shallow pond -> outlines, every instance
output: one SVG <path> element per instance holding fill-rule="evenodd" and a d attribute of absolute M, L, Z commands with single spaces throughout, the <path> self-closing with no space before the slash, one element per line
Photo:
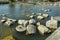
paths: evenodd
<path fill-rule="evenodd" d="M 51 16 L 60 16 L 60 8 L 59 7 L 51 6 L 44 6 L 30 5 L 26 5 L 22 4 L 24 5 L 20 4 L 11 5 L 9 4 L 3 4 L 1 5 L 0 6 L 0 14 L 6 14 L 8 16 L 6 17 L 12 18 L 17 20 L 20 19 L 28 19 L 26 16 L 27 14 L 36 13 L 34 14 L 38 13 L 42 13 L 43 14 L 44 13 L 48 13 L 50 17 Z M 0 39 L 8 35 L 12 34 L 16 40 L 44 40 L 50 35 L 48 34 L 47 34 L 43 36 L 38 33 L 40 32 L 38 32 L 34 35 L 30 35 L 26 36 L 25 33 L 19 33 L 15 31 L 15 29 L 16 25 L 9 27 L 4 26 L 1 22 L 0 24 Z M 43 11 L 42 9 L 46 10 L 44 9 L 50 9 L 50 11 L 46 12 Z M 41 20 L 44 21 L 46 20 Z M 46 23 L 41 23 L 44 24 Z M 1 15 L 0 17 L 1 19 Z"/>

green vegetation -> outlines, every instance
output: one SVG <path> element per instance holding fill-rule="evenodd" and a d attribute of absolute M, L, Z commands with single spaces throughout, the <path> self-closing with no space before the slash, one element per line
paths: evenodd
<path fill-rule="evenodd" d="M 31 1 L 48 1 L 53 2 L 60 1 L 60 0 L 17 0 L 18 1 L 24 2 Z M 0 0 L 1 1 L 10 1 L 15 2 L 16 0 Z"/>
<path fill-rule="evenodd" d="M 34 0 L 34 5 L 36 5 L 38 1 L 39 0 Z"/>

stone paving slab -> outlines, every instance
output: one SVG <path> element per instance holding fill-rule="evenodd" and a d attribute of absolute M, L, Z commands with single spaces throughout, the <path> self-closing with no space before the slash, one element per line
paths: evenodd
<path fill-rule="evenodd" d="M 51 34 L 46 40 L 60 40 L 60 26 L 56 31 Z"/>

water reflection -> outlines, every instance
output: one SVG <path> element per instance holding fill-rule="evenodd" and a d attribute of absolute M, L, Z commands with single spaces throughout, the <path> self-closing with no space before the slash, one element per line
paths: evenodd
<path fill-rule="evenodd" d="M 10 17 L 14 17 L 15 15 L 15 5 L 9 5 L 9 13 Z"/>
<path fill-rule="evenodd" d="M 7 4 L 3 5 L 0 5 L 0 14 L 5 14 L 3 13 L 7 14 L 11 14 L 11 15 L 19 17 L 20 16 L 23 14 L 25 14 L 29 13 L 30 14 L 34 12 L 35 13 L 47 13 L 51 16 L 59 16 L 60 14 L 60 8 L 59 7 L 49 6 L 42 6 L 30 5 L 18 4 L 11 5 Z M 47 9 L 50 9 L 52 11 L 46 12 L 42 11 Z M 57 15 L 57 13 L 58 13 L 58 14 Z"/>

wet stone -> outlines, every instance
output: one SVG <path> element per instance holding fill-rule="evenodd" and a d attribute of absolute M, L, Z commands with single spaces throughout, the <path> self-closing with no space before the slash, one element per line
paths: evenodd
<path fill-rule="evenodd" d="M 57 21 L 52 19 L 53 20 L 50 20 L 46 22 L 46 26 L 51 29 L 57 29 L 58 23 Z"/>
<path fill-rule="evenodd" d="M 46 26 L 42 25 L 38 26 L 37 28 L 40 34 L 44 35 L 44 33 L 49 33 L 50 31 Z"/>
<path fill-rule="evenodd" d="M 40 26 L 40 22 L 37 22 L 36 25 L 39 26 Z"/>
<path fill-rule="evenodd" d="M 30 19 L 29 22 L 29 24 L 35 24 L 36 23 L 35 19 Z"/>
<path fill-rule="evenodd" d="M 18 25 L 16 28 L 17 33 L 18 32 L 22 32 L 26 31 L 26 27 L 22 26 L 23 25 Z"/>
<path fill-rule="evenodd" d="M 42 19 L 45 17 L 41 16 L 37 16 L 37 19 L 41 20 Z"/>
<path fill-rule="evenodd" d="M 35 34 L 36 32 L 36 26 L 32 25 L 28 24 L 30 25 L 27 25 L 27 30 L 26 35 L 31 34 Z"/>
<path fill-rule="evenodd" d="M 14 22 L 8 21 L 7 21 L 3 24 L 7 26 L 11 26 L 13 23 Z"/>
<path fill-rule="evenodd" d="M 42 13 L 38 13 L 35 15 L 40 16 L 42 15 Z"/>
<path fill-rule="evenodd" d="M 24 20 L 18 20 L 18 24 L 24 25 L 22 24 L 26 21 Z"/>
<path fill-rule="evenodd" d="M 32 15 L 28 18 L 34 18 L 34 15 Z"/>
<path fill-rule="evenodd" d="M 44 17 L 48 17 L 48 14 L 43 14 L 42 16 Z"/>
<path fill-rule="evenodd" d="M 27 26 L 29 23 L 29 21 L 27 20 L 23 23 L 24 27 L 28 27 Z"/>

